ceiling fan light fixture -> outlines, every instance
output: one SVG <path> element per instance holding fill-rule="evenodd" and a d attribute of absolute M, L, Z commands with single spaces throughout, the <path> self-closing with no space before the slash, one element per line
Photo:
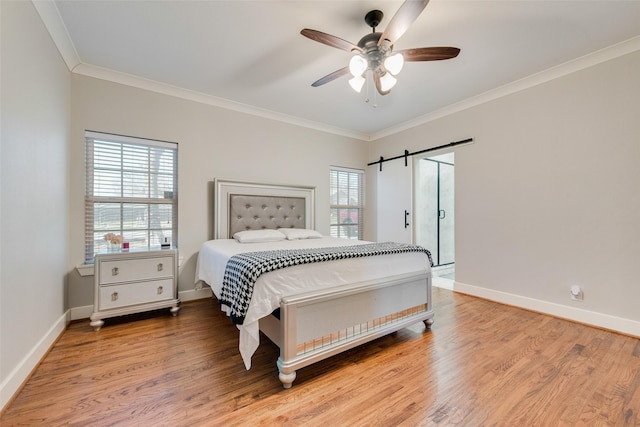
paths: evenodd
<path fill-rule="evenodd" d="M 384 66 L 386 70 L 390 73 L 395 76 L 402 70 L 404 63 L 404 57 L 400 52 L 395 54 L 387 57 L 384 61 Z"/>
<path fill-rule="evenodd" d="M 364 84 L 366 80 L 365 78 L 360 75 L 361 76 L 355 76 L 348 81 L 350 85 L 356 92 L 360 93 Z"/>
<path fill-rule="evenodd" d="M 360 76 L 367 70 L 368 66 L 368 62 L 363 56 L 359 55 L 354 55 L 351 59 L 349 63 L 349 70 L 351 74 L 355 77 Z"/>
<path fill-rule="evenodd" d="M 397 82 L 397 79 L 394 77 L 388 72 L 381 76 L 380 79 L 380 88 L 382 92 L 387 92 L 393 88 Z"/>

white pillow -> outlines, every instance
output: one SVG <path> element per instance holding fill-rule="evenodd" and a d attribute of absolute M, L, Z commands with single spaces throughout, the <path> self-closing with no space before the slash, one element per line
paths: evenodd
<path fill-rule="evenodd" d="M 315 230 L 307 229 L 285 228 L 281 228 L 277 230 L 285 235 L 288 240 L 307 239 L 316 238 L 320 238 L 324 236 Z"/>
<path fill-rule="evenodd" d="M 280 241 L 285 240 L 286 236 L 282 233 L 277 230 L 273 229 L 264 229 L 260 230 L 249 230 L 237 232 L 233 235 L 233 238 L 240 243 L 248 243 L 269 242 Z"/>

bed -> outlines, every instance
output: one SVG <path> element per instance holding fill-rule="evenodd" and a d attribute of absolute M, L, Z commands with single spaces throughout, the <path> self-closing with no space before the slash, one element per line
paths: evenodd
<path fill-rule="evenodd" d="M 431 299 L 431 257 L 427 250 L 412 245 L 382 244 L 323 236 L 315 231 L 314 215 L 315 189 L 310 187 L 272 185 L 215 179 L 214 184 L 214 239 L 203 243 L 198 256 L 196 272 L 196 284 L 206 283 L 240 331 L 239 349 L 246 368 L 250 369 L 252 355 L 259 346 L 260 331 L 280 348 L 280 356 L 276 362 L 283 387 L 290 388 L 296 377 L 296 370 L 382 336 L 422 321 L 428 329 L 433 322 L 433 311 Z M 235 267 L 249 269 L 243 263 L 257 258 L 266 263 L 254 268 L 259 271 L 248 296 L 238 291 L 231 297 L 230 284 L 242 274 L 233 275 Z M 277 253 L 279 261 L 264 261 L 265 255 Z M 281 260 L 292 265 L 280 269 Z M 242 277 L 252 275 L 243 270 Z"/>

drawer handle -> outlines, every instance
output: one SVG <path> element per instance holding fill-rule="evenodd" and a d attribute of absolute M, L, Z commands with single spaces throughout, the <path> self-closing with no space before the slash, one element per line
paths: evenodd
<path fill-rule="evenodd" d="M 159 286 L 157 290 L 157 294 L 159 295 L 163 293 L 163 286 Z"/>
<path fill-rule="evenodd" d="M 163 264 L 161 263 L 159 263 L 157 267 L 157 271 L 163 271 Z"/>
<path fill-rule="evenodd" d="M 113 269 L 112 267 L 112 275 L 115 276 L 119 274 L 119 270 L 118 267 L 114 267 Z"/>
<path fill-rule="evenodd" d="M 111 296 L 111 301 L 117 301 L 118 299 L 118 292 L 113 292 Z"/>

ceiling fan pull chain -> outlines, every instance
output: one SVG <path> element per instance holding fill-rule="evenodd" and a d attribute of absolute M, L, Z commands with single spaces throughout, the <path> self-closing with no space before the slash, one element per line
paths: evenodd
<path fill-rule="evenodd" d="M 366 79 L 366 91 L 365 100 L 364 98 L 365 103 L 369 103 L 369 98 L 370 84 L 370 80 L 368 79 Z"/>

